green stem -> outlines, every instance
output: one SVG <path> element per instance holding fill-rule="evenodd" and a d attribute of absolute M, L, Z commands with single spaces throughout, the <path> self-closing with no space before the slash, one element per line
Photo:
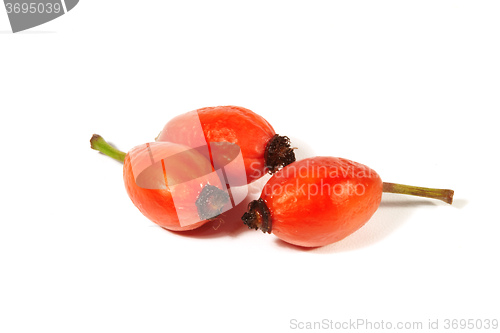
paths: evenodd
<path fill-rule="evenodd" d="M 92 150 L 93 149 L 99 151 L 104 154 L 114 159 L 123 163 L 126 155 L 127 154 L 113 147 L 100 136 L 101 135 L 94 134 L 90 141 Z"/>
<path fill-rule="evenodd" d="M 420 187 L 414 186 L 391 183 L 383 182 L 383 192 L 403 194 L 423 197 L 441 200 L 449 204 L 452 204 L 453 200 L 454 191 L 447 189 L 440 189 Z"/>

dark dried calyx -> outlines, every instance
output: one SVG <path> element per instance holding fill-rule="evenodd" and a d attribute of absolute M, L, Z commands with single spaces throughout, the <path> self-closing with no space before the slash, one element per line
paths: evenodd
<path fill-rule="evenodd" d="M 248 226 L 249 229 L 261 230 L 265 233 L 271 233 L 272 227 L 270 212 L 266 204 L 263 199 L 259 198 L 258 200 L 254 200 L 249 203 L 248 210 L 242 217 L 244 224 Z"/>
<path fill-rule="evenodd" d="M 296 160 L 294 152 L 294 148 L 291 148 L 290 144 L 290 140 L 288 137 L 275 134 L 269 141 L 266 147 L 265 153 L 264 155 L 265 159 L 266 167 L 269 173 L 272 174 L 289 164 Z"/>
<path fill-rule="evenodd" d="M 199 195 L 195 203 L 198 211 L 199 218 L 202 220 L 206 220 L 214 218 L 222 213 L 223 208 L 229 201 L 229 196 L 227 192 L 222 190 L 215 186 L 207 184 L 203 189 Z"/>

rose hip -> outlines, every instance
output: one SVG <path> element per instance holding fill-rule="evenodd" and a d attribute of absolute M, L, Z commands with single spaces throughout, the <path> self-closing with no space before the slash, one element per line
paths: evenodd
<path fill-rule="evenodd" d="M 231 185 L 244 185 L 252 182 L 262 177 L 266 172 L 273 173 L 296 160 L 294 152 L 287 137 L 277 135 L 271 125 L 262 117 L 248 109 L 236 106 L 220 106 L 216 107 L 208 107 L 185 113 L 174 118 L 166 124 L 156 140 L 178 143 L 194 148 L 198 148 L 209 144 L 205 154 L 215 166 L 222 166 L 235 159 L 237 155 L 241 152 L 247 179 L 240 179 Z M 239 172 L 237 165 L 229 165 L 225 168 L 230 178 Z"/>
<path fill-rule="evenodd" d="M 124 163 L 123 172 L 124 183 L 128 194 L 133 203 L 147 218 L 164 228 L 177 231 L 191 230 L 199 227 L 221 213 L 225 205 L 229 203 L 229 197 L 217 174 L 213 170 L 210 161 L 196 150 L 182 145 L 168 142 L 155 142 L 136 146 L 126 154 L 115 149 L 108 144 L 99 135 L 94 135 L 91 141 L 92 148 L 100 151 Z"/>
<path fill-rule="evenodd" d="M 318 247 L 336 242 L 348 236 L 364 225 L 376 211 L 381 201 L 382 192 L 389 192 L 421 196 L 440 200 L 452 204 L 453 190 L 434 189 L 389 183 L 384 183 L 376 172 L 364 165 L 346 159 L 333 157 L 314 157 L 292 163 L 274 174 L 264 187 L 260 199 L 250 202 L 247 213 L 243 215 L 242 220 L 250 229 L 260 229 L 266 233 L 271 233 L 286 242 L 305 247 Z"/>

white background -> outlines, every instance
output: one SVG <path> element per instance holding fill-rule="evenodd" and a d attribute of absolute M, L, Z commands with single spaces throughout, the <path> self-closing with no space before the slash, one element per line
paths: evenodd
<path fill-rule="evenodd" d="M 326 320 L 337 322 L 362 319 L 377 323 L 422 321 L 425 332 L 430 319 L 438 320 L 442 332 L 446 319 L 500 319 L 498 254 L 500 250 L 498 124 L 500 105 L 500 7 L 499 1 L 129 1 L 81 1 L 72 11 L 50 23 L 13 35 L 5 11 L 0 9 L 1 210 L 0 216 L 0 332 L 282 332 L 297 331 L 290 321 L 310 322 Z M 265 116 L 279 134 L 291 136 L 300 158 L 318 155 L 340 156 L 366 164 L 378 172 L 384 181 L 456 190 L 454 206 L 431 200 L 385 194 L 380 208 L 362 229 L 339 243 L 309 251 L 286 245 L 272 236 L 248 230 L 238 219 L 245 207 L 241 207 L 221 225 L 210 225 L 191 233 L 172 233 L 155 226 L 134 207 L 124 190 L 121 165 L 89 148 L 90 135 L 97 132 L 123 150 L 152 140 L 171 117 L 203 106 L 241 105 Z M 251 187 L 256 196 L 265 180 Z"/>

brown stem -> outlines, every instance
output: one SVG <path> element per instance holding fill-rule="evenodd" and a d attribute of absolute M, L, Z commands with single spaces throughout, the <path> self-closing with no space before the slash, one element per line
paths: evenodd
<path fill-rule="evenodd" d="M 452 204 L 453 200 L 454 191 L 447 189 L 440 189 L 420 187 L 400 184 L 383 182 L 383 192 L 403 194 L 423 197 L 441 200 L 449 204 Z"/>

